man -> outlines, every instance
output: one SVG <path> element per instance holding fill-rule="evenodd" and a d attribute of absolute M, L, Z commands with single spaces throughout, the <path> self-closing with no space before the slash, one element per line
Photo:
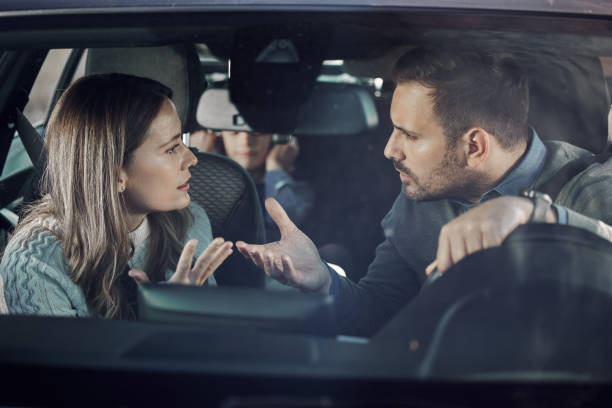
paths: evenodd
<path fill-rule="evenodd" d="M 381 223 L 385 236 L 365 277 L 356 284 L 331 272 L 321 260 L 313 244 L 287 217 L 282 208 L 272 200 L 266 202 L 267 209 L 281 230 L 282 240 L 262 247 L 238 242 L 237 248 L 277 280 L 304 290 L 334 294 L 338 310 L 338 318 L 347 334 L 370 335 L 417 294 L 429 273 L 436 269 L 442 273 L 468 254 L 500 244 L 518 225 L 531 221 L 568 224 L 588 229 L 612 241 L 612 206 L 612 164 L 594 165 L 564 185 L 553 206 L 540 197 L 534 200 L 516 195 L 520 189 L 536 189 L 569 161 L 591 153 L 563 142 L 543 142 L 527 124 L 529 90 L 526 78 L 512 59 L 474 51 L 454 52 L 421 48 L 407 53 L 397 63 L 393 73 L 396 84 L 390 111 L 394 129 L 385 148 L 384 155 L 393 162 L 403 186 L 403 190 Z"/>

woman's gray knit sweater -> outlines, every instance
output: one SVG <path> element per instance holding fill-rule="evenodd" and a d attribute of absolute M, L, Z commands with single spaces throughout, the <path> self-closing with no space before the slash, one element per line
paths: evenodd
<path fill-rule="evenodd" d="M 25 231 L 12 237 L 6 248 L 0 264 L 0 313 L 40 315 L 72 316 L 87 317 L 90 313 L 82 289 L 68 277 L 69 266 L 58 237 L 45 230 L 34 233 L 25 241 Z M 198 240 L 196 257 L 205 250 L 213 238 L 209 220 L 204 210 L 195 203 L 191 203 L 189 207 L 194 217 L 194 223 L 188 231 L 186 241 L 193 238 Z M 148 231 L 148 224 L 146 220 L 130 235 L 134 248 L 134 254 L 128 263 L 130 268 L 144 270 L 148 249 L 149 236 Z M 41 220 L 41 225 L 52 226 L 53 220 Z M 167 279 L 175 272 L 167 269 L 166 274 Z"/>

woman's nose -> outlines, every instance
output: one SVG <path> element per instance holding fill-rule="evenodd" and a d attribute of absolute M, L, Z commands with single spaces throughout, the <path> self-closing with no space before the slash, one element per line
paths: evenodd
<path fill-rule="evenodd" d="M 187 148 L 186 149 L 186 157 L 184 161 L 185 165 L 184 164 L 184 168 L 188 168 L 196 165 L 198 162 L 197 156 L 193 153 L 191 149 Z"/>

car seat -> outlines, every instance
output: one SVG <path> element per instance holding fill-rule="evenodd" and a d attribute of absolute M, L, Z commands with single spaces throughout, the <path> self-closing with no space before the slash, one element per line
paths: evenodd
<path fill-rule="evenodd" d="M 542 139 L 562 140 L 596 153 L 606 152 L 609 144 L 607 119 L 610 105 L 603 69 L 599 59 L 585 56 L 570 56 L 549 51 L 536 55 L 518 55 L 518 58 L 530 81 L 530 97 L 529 124 L 533 126 Z"/>
<path fill-rule="evenodd" d="M 266 241 L 262 209 L 260 204 L 256 187 L 248 172 L 238 163 L 222 155 L 211 153 L 202 153 L 192 148 L 198 159 L 198 164 L 191 169 L 191 184 L 198 187 L 191 190 L 191 198 L 206 210 L 210 220 L 213 236 L 220 236 L 227 240 L 233 241 L 242 240 L 246 242 L 262 244 Z M 249 286 L 260 286 L 264 285 L 263 274 L 251 262 L 246 260 L 236 252 L 227 259 L 215 276 L 219 285 Z"/>
<path fill-rule="evenodd" d="M 190 193 L 193 200 L 205 209 L 210 219 L 214 236 L 221 236 L 228 240 L 243 240 L 247 242 L 264 243 L 263 217 L 255 186 L 249 175 L 237 164 L 228 159 L 211 154 L 196 153 L 199 163 L 190 169 L 192 176 Z M 173 100 L 183 124 L 183 130 L 194 131 L 199 127 L 195 119 L 195 112 L 199 98 L 205 86 L 201 73 L 199 58 L 195 47 L 185 44 L 160 47 L 126 48 L 100 48 L 88 50 L 86 65 L 86 74 L 117 72 L 152 78 L 171 88 L 173 92 Z M 218 285 L 250 286 L 262 287 L 264 283 L 264 274 L 236 251 L 214 272 Z"/>
<path fill-rule="evenodd" d="M 109 73 L 121 73 L 150 78 L 159 81 L 173 90 L 173 101 L 183 125 L 183 130 L 192 131 L 196 129 L 195 112 L 199 96 L 205 87 L 205 83 L 200 72 L 198 54 L 194 46 L 180 44 L 171 46 L 155 47 L 111 48 L 96 48 L 88 49 L 87 53 L 85 70 L 86 74 Z"/>

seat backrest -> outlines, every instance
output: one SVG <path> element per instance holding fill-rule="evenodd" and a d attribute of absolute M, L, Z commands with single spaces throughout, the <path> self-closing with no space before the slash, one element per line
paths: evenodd
<path fill-rule="evenodd" d="M 198 152 L 192 149 L 198 158 L 198 164 L 190 169 L 192 177 L 190 183 L 193 188 L 190 192 L 191 198 L 206 210 L 209 217 L 214 235 L 226 234 L 225 239 L 233 238 L 240 239 L 253 243 L 265 243 L 263 215 L 256 188 L 254 183 L 250 176 L 241 165 L 225 156 L 213 153 L 206 153 Z"/>
<path fill-rule="evenodd" d="M 193 131 L 199 127 L 195 119 L 195 114 L 199 98 L 205 87 L 205 82 L 201 73 L 198 54 L 194 46 L 180 44 L 160 47 L 103 48 L 93 48 L 87 50 L 86 74 L 113 73 L 121 73 L 150 78 L 159 81 L 173 90 L 173 100 L 180 118 L 186 131 Z"/>
<path fill-rule="evenodd" d="M 544 139 L 560 140 L 568 142 L 596 153 L 604 152 L 608 146 L 608 126 L 607 119 L 610 105 L 605 78 L 600 60 L 596 58 L 583 56 L 570 56 L 553 52 L 543 53 L 536 56 L 532 54 L 523 57 L 522 64 L 530 80 L 530 99 L 529 124 L 535 128 L 539 136 Z"/>
<path fill-rule="evenodd" d="M 212 226 L 213 236 L 222 237 L 233 242 L 240 240 L 250 243 L 263 244 L 265 240 L 265 232 L 263 214 L 256 187 L 251 177 L 241 165 L 225 156 L 212 153 L 199 153 L 194 150 L 198 160 L 198 164 L 190 169 L 192 177 L 190 183 L 192 187 L 190 191 L 191 198 L 207 212 Z M 215 274 L 217 281 L 221 285 L 250 286 L 264 286 L 264 275 L 248 261 L 235 251 L 224 263 Z"/>

